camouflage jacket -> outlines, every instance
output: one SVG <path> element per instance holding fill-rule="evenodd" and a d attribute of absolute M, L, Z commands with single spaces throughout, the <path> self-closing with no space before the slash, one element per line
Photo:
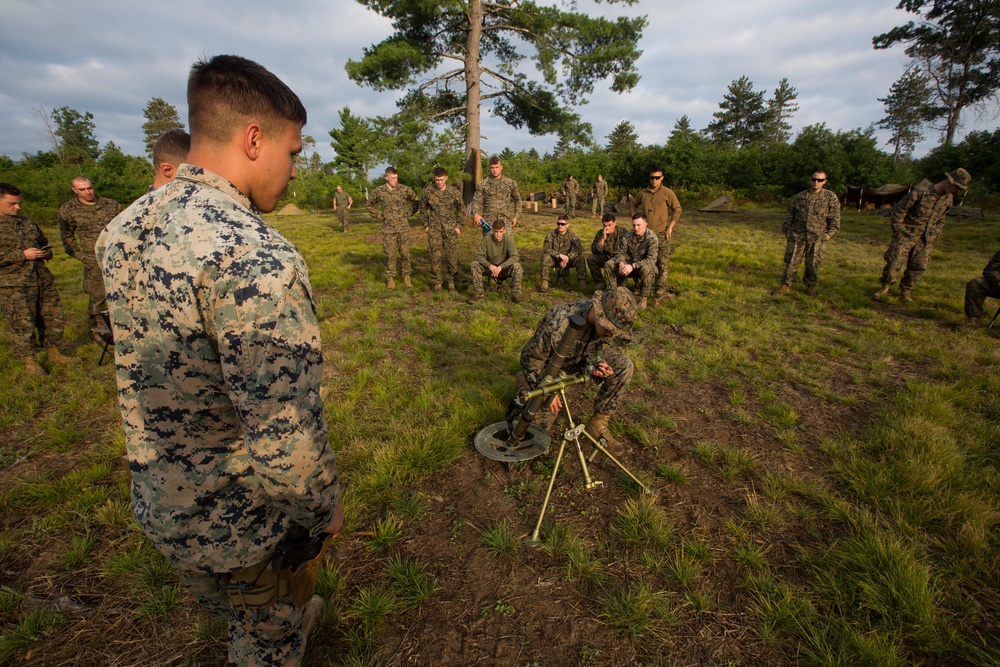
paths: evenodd
<path fill-rule="evenodd" d="M 595 181 L 593 188 L 594 194 L 599 197 L 607 197 L 609 191 L 609 187 L 607 181 L 602 180 L 600 181 Z"/>
<path fill-rule="evenodd" d="M 374 218 L 381 221 L 383 225 L 383 232 L 406 232 L 409 227 L 409 218 L 416 210 L 419 200 L 411 188 L 398 182 L 396 188 L 391 188 L 386 184 L 381 185 L 374 189 L 368 199 L 365 210 Z"/>
<path fill-rule="evenodd" d="M 624 239 L 627 232 L 621 227 L 616 226 L 614 232 L 605 240 L 603 227 L 596 232 L 591 248 L 592 253 L 596 255 L 605 255 L 609 257 L 614 257 L 623 247 Z"/>
<path fill-rule="evenodd" d="M 519 262 L 519 257 L 514 238 L 510 233 L 505 233 L 503 238 L 499 243 L 495 239 L 493 233 L 489 233 L 482 237 L 474 257 L 473 261 L 477 262 L 485 268 L 492 266 L 498 266 L 506 268 Z"/>
<path fill-rule="evenodd" d="M 572 315 L 578 314 L 584 317 L 593 304 L 591 298 L 581 301 L 559 305 L 546 312 L 533 334 L 522 349 L 520 356 L 521 368 L 532 385 L 538 381 L 552 353 L 560 342 Z M 569 373 L 574 372 L 582 366 L 591 365 L 596 366 L 601 359 L 606 341 L 597 335 L 593 325 L 587 324 L 583 329 L 579 338 L 566 357 L 562 370 Z"/>
<path fill-rule="evenodd" d="M 498 178 L 488 176 L 476 186 L 476 190 L 472 206 L 472 214 L 481 216 L 491 225 L 498 219 L 502 219 L 508 226 L 512 219 L 517 217 L 521 204 L 517 182 L 505 176 Z"/>
<path fill-rule="evenodd" d="M 551 230 L 546 236 L 543 243 L 542 256 L 555 256 L 564 254 L 568 256 L 570 266 L 578 258 L 582 255 L 582 244 L 578 236 L 571 230 L 567 229 L 566 234 L 561 234 L 556 230 Z"/>
<path fill-rule="evenodd" d="M 939 236 L 945 222 L 946 213 L 953 203 L 953 194 L 939 194 L 932 183 L 915 187 L 902 199 L 898 202 L 892 212 L 891 223 L 894 236 L 906 239 L 922 238 L 926 242 L 931 242 Z"/>
<path fill-rule="evenodd" d="M 1000 251 L 998 251 L 989 261 L 983 271 L 983 279 L 995 290 L 1000 288 Z"/>
<path fill-rule="evenodd" d="M 62 243 L 68 255 L 82 261 L 94 261 L 94 245 L 102 231 L 115 216 L 122 212 L 122 206 L 116 201 L 98 196 L 94 205 L 83 204 L 77 197 L 66 202 L 59 208 L 58 218 Z"/>
<path fill-rule="evenodd" d="M 231 571 L 269 558 L 294 522 L 316 535 L 330 524 L 339 495 L 338 473 L 319 392 L 323 365 L 320 335 L 306 267 L 299 252 L 255 212 L 249 200 L 224 177 L 185 163 L 174 181 L 135 202 L 105 230 L 97 245 L 113 328 L 119 399 L 132 478 L 133 507 L 139 524 L 161 552 L 174 562 L 206 572 Z"/>
<path fill-rule="evenodd" d="M 431 183 L 422 192 L 420 211 L 425 227 L 435 230 L 451 230 L 461 226 L 464 202 L 458 188 L 446 187 L 442 190 Z"/>
<path fill-rule="evenodd" d="M 635 204 L 635 212 L 641 215 L 646 219 L 649 229 L 658 234 L 665 233 L 669 222 L 676 222 L 681 218 L 682 208 L 674 192 L 662 184 L 655 192 L 649 186 L 641 191 Z"/>
<path fill-rule="evenodd" d="M 50 273 L 43 260 L 26 260 L 23 251 L 32 248 L 41 249 L 48 245 L 47 237 L 36 224 L 22 213 L 15 216 L 0 215 L 0 288 L 21 287 L 32 287 L 39 283 L 39 276 Z"/>
<path fill-rule="evenodd" d="M 659 241 L 657 235 L 647 228 L 643 236 L 639 237 L 632 231 L 625 233 L 621 247 L 615 257 L 615 263 L 632 264 L 635 268 L 646 267 L 655 267 L 658 256 L 658 249 Z"/>
<path fill-rule="evenodd" d="M 568 195 L 571 194 L 575 194 L 579 192 L 579 184 L 577 180 L 568 178 L 562 183 L 562 188 L 564 193 Z"/>
<path fill-rule="evenodd" d="M 815 241 L 827 234 L 832 237 L 839 231 L 841 222 L 841 212 L 840 203 L 836 195 L 831 190 L 823 189 L 814 194 L 810 188 L 799 193 L 791 200 L 782 225 L 782 232 L 786 237 L 805 238 Z"/>

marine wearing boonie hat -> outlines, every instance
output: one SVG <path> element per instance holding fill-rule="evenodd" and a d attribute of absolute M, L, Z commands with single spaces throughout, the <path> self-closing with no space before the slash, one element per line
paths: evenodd
<path fill-rule="evenodd" d="M 627 340 L 631 338 L 631 329 L 638 311 L 637 305 L 632 292 L 623 286 L 619 286 L 615 289 L 606 292 L 596 291 L 593 296 L 593 301 L 595 320 L 603 327 L 614 331 L 615 337 Z"/>
<path fill-rule="evenodd" d="M 951 172 L 946 173 L 946 176 L 949 182 L 963 190 L 967 190 L 972 178 L 970 173 L 963 168 L 959 168 Z"/>

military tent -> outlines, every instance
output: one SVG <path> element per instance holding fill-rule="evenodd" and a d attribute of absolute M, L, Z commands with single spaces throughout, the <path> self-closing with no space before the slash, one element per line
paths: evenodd
<path fill-rule="evenodd" d="M 912 186 L 892 184 L 887 184 L 875 189 L 870 189 L 863 186 L 847 185 L 845 194 L 842 201 L 845 206 L 849 204 L 856 204 L 859 211 L 863 208 L 874 209 L 888 208 L 893 206 L 908 193 Z"/>
<path fill-rule="evenodd" d="M 722 195 L 711 202 L 705 207 L 698 210 L 702 212 L 734 212 L 735 210 L 730 197 L 727 195 Z"/>

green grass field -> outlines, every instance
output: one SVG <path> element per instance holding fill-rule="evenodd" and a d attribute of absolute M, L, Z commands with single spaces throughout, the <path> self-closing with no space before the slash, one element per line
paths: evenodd
<path fill-rule="evenodd" d="M 958 332 L 964 287 L 1000 246 L 1000 222 L 993 212 L 984 220 L 949 220 L 910 306 L 871 302 L 889 238 L 888 219 L 846 211 L 842 231 L 828 247 L 817 296 L 775 296 L 783 251 L 779 211 L 744 210 L 731 214 L 686 213 L 676 235 L 670 278 L 679 293 L 674 301 L 639 315 L 640 341 L 624 349 L 638 370 L 613 430 L 629 449 L 624 461 L 641 480 L 662 490 L 655 500 L 642 495 L 633 481 L 598 459 L 591 471 L 605 486 L 587 491 L 577 462 L 570 456 L 557 480 L 539 549 L 523 545 L 538 515 L 555 454 L 508 467 L 481 457 L 470 444 L 479 428 L 500 420 L 512 394 L 519 350 L 548 306 L 581 298 L 563 285 L 546 294 L 535 293 L 541 242 L 555 215 L 528 214 L 516 237 L 525 270 L 525 302 L 516 306 L 497 293 L 472 307 L 459 295 L 430 292 L 425 235 L 414 226 L 414 290 L 385 290 L 380 230 L 356 209 L 354 225 L 341 234 L 332 212 L 270 218 L 306 257 L 320 315 L 326 364 L 323 391 L 343 482 L 347 527 L 332 549 L 318 586 L 330 603 L 307 656 L 310 665 L 954 665 L 1000 665 L 1000 342 L 980 330 Z M 58 252 L 52 263 L 67 315 L 66 341 L 85 362 L 35 379 L 11 356 L 8 331 L 0 329 L 0 663 L 18 665 L 225 665 L 224 624 L 203 615 L 138 529 L 130 513 L 128 476 L 111 364 L 96 367 L 100 349 L 87 336 L 81 265 Z M 470 226 L 460 239 L 463 276 L 481 234 Z M 587 248 L 600 223 L 588 216 L 572 223 Z M 586 418 L 594 388 L 569 395 L 577 417 Z"/>

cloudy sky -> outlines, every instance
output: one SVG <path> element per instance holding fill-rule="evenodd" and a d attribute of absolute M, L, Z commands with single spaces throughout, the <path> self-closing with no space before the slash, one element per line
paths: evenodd
<path fill-rule="evenodd" d="M 315 136 L 323 159 L 332 159 L 328 130 L 338 124 L 338 111 L 347 104 L 358 115 L 391 114 L 398 94 L 373 92 L 348 81 L 343 65 L 391 33 L 390 23 L 351 0 L 299 0 L 293 3 L 247 0 L 146 2 L 102 0 L 71 4 L 61 0 L 4 0 L 0 5 L 0 64 L 4 73 L 0 94 L 0 153 L 14 158 L 51 147 L 37 110 L 65 106 L 94 115 L 99 142 L 113 141 L 130 154 L 143 154 L 142 111 L 151 97 L 160 97 L 175 105 L 186 122 L 185 85 L 189 65 L 200 57 L 230 52 L 256 60 L 282 78 L 303 99 L 310 116 L 304 133 Z M 799 0 L 703 0 L 696 2 L 641 0 L 631 8 L 578 0 L 579 9 L 595 14 L 647 14 L 650 21 L 641 44 L 640 83 L 633 92 L 618 96 L 599 84 L 589 104 L 579 109 L 600 144 L 622 118 L 633 122 L 643 143 L 665 143 L 676 120 L 686 113 L 697 130 L 707 126 L 730 82 L 745 74 L 769 95 L 783 76 L 797 89 L 800 109 L 791 120 L 794 130 L 822 121 L 834 130 L 866 127 L 883 116 L 883 104 L 878 101 L 905 69 L 903 50 L 874 51 L 870 38 L 908 20 L 908 15 L 895 9 L 896 0 L 842 0 L 836 3 L 812 3 Z M 536 137 L 508 127 L 484 114 L 483 150 L 496 153 L 504 148 L 550 150 L 556 141 L 552 136 Z M 997 115 L 979 118 L 967 112 L 962 132 L 999 127 Z M 936 145 L 937 134 L 930 132 L 917 154 Z"/>

